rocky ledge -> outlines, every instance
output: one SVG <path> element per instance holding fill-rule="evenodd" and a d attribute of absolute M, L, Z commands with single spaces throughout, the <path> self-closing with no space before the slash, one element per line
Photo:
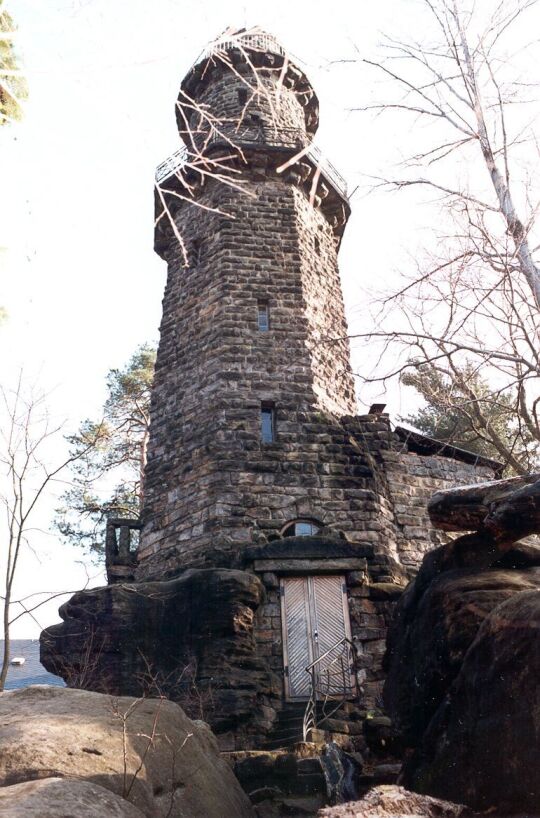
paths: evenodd
<path fill-rule="evenodd" d="M 246 746 L 270 729 L 274 712 L 272 704 L 281 693 L 281 682 L 257 656 L 253 632 L 254 615 L 264 596 L 264 588 L 256 575 L 233 569 L 201 569 L 187 571 L 179 577 L 169 581 L 116 584 L 77 593 L 59 610 L 63 621 L 41 633 L 41 662 L 49 671 L 62 677 L 69 686 L 118 695 L 149 696 L 163 695 L 180 704 L 189 715 L 207 721 L 218 735 L 234 729 Z"/>
<path fill-rule="evenodd" d="M 398 603 L 396 618 L 389 634 L 386 661 L 388 674 L 384 694 L 386 708 L 407 747 L 402 783 L 411 790 L 466 804 L 473 809 L 504 814 L 537 813 L 540 803 L 540 700 L 537 693 L 540 668 L 540 549 L 535 542 L 507 544 L 501 549 L 496 538 L 477 533 L 461 537 L 427 555 L 416 578 Z M 527 502 L 531 500 L 531 487 L 520 492 Z M 497 510 L 490 506 L 489 517 L 495 518 Z M 530 526 L 531 514 L 525 517 Z"/>
<path fill-rule="evenodd" d="M 473 814 L 470 809 L 465 806 L 448 802 L 411 792 L 397 786 L 381 786 L 370 790 L 362 800 L 324 809 L 319 812 L 319 818 L 404 818 L 409 815 L 415 818 L 470 818 Z"/>
<path fill-rule="evenodd" d="M 323 809 L 318 814 L 318 818 L 408 818 L 463 818 L 495 818 L 540 818 L 540 812 L 509 816 L 498 812 L 478 813 L 474 812 L 467 806 L 435 798 L 409 791 L 399 786 L 380 786 L 371 790 L 361 800 Z"/>
<path fill-rule="evenodd" d="M 0 694 L 0 816 L 7 818 L 63 818 L 68 815 L 84 818 L 212 818 L 254 818 L 254 810 L 228 765 L 220 756 L 216 740 L 205 723 L 190 720 L 178 705 L 163 699 L 136 699 L 47 686 L 35 686 Z"/>

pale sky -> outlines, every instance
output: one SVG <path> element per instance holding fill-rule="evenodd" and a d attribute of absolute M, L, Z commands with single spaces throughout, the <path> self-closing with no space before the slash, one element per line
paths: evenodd
<path fill-rule="evenodd" d="M 9 320 L 0 330 L 0 380 L 9 385 L 20 366 L 49 393 L 53 412 L 73 428 L 85 417 L 98 415 L 104 398 L 104 377 L 110 368 L 123 365 L 139 343 L 157 339 L 166 265 L 153 252 L 153 177 L 155 166 L 180 146 L 173 109 L 181 78 L 206 44 L 228 26 L 259 25 L 275 35 L 294 56 L 302 60 L 321 102 L 321 125 L 317 142 L 348 181 L 352 191 L 365 175 L 387 171 L 413 144 L 405 120 L 384 121 L 347 110 L 377 97 L 379 86 L 374 75 L 353 63 L 335 64 L 336 60 L 376 55 L 381 31 L 416 35 L 423 25 L 417 0 L 289 0 L 257 1 L 217 0 L 14 0 L 7 4 L 19 27 L 18 43 L 31 91 L 22 123 L 0 131 L 0 304 L 8 310 Z M 414 252 L 433 217 L 419 198 L 382 194 L 366 196 L 364 189 L 352 199 L 353 211 L 341 250 L 341 270 L 351 333 L 368 327 L 366 304 L 374 286 L 390 286 Z M 36 535 L 40 561 L 28 554 L 21 568 L 20 593 L 78 587 L 86 581 L 79 551 L 59 545 L 55 535 Z M 22 619 L 13 630 L 14 637 L 37 636 L 40 626 L 56 620 L 56 601 L 39 612 L 39 624 Z M 410 411 L 395 390 L 388 398 L 392 414 Z M 369 349 L 364 347 L 354 352 L 354 369 L 369 366 Z M 359 391 L 364 404 L 381 398 L 379 389 Z M 46 529 L 53 501 L 47 500 L 38 524 Z"/>

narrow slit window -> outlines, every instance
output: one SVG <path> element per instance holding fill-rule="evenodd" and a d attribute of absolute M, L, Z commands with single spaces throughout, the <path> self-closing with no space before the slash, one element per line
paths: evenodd
<path fill-rule="evenodd" d="M 315 236 L 314 243 L 314 247 L 315 253 L 319 254 L 320 252 L 320 242 L 318 238 L 316 237 Z"/>
<path fill-rule="evenodd" d="M 202 243 L 199 239 L 195 239 L 192 244 L 191 259 L 192 265 L 196 266 L 200 263 L 202 254 Z"/>
<path fill-rule="evenodd" d="M 276 438 L 275 429 L 275 409 L 273 406 L 266 404 L 261 404 L 261 441 L 264 443 L 270 443 L 274 442 Z"/>
<path fill-rule="evenodd" d="M 247 102 L 248 97 L 248 93 L 246 88 L 242 88 L 238 90 L 238 100 L 240 105 L 245 106 Z"/>
<path fill-rule="evenodd" d="M 257 305 L 258 315 L 258 327 L 259 331 L 264 332 L 268 332 L 270 327 L 269 328 L 270 321 L 269 306 L 267 301 L 259 300 Z"/>

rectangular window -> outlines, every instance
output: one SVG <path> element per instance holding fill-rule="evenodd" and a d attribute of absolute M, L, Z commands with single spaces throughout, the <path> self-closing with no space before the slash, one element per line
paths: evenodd
<path fill-rule="evenodd" d="M 266 404 L 261 404 L 261 441 L 264 443 L 271 443 L 275 441 L 275 409 L 272 405 Z"/>
<path fill-rule="evenodd" d="M 269 332 L 269 307 L 268 302 L 260 300 L 258 302 L 258 327 L 259 331 L 264 332 Z"/>

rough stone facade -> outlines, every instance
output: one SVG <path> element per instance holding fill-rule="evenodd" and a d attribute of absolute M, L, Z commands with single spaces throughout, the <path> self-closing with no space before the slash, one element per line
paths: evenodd
<path fill-rule="evenodd" d="M 176 198 L 168 202 L 175 230 L 163 215 L 163 197 L 157 202 L 156 248 L 169 265 L 155 380 L 138 579 L 164 579 L 193 566 L 239 568 L 258 573 L 267 594 L 254 616 L 253 633 L 258 655 L 281 683 L 285 674 L 279 579 L 292 575 L 338 572 L 345 577 L 351 628 L 358 652 L 357 673 L 365 707 L 376 707 L 380 699 L 386 631 L 399 589 L 427 551 L 442 541 L 427 519 L 426 500 L 438 488 L 492 478 L 494 465 L 448 447 L 432 445 L 429 453 L 416 451 L 407 435 L 393 432 L 387 415 L 355 416 L 355 396 L 338 266 L 339 242 L 349 210 L 346 195 L 331 167 L 306 156 L 290 162 L 299 149 L 308 146 L 318 125 L 317 99 L 303 73 L 284 61 L 277 45 L 266 40 L 248 53 L 230 44 L 225 61 L 219 56 L 195 66 L 182 83 L 177 112 L 180 133 L 196 157 L 213 155 L 213 151 L 229 149 L 241 188 L 217 179 L 190 175 L 190 202 Z M 286 525 L 298 519 L 314 522 L 326 536 L 279 539 Z M 260 406 L 274 407 L 275 441 L 261 441 Z M 260 331 L 257 320 L 260 303 L 268 307 L 269 331 Z M 176 189 L 189 175 L 187 169 L 179 181 L 168 179 L 163 187 Z M 233 734 L 223 744 L 231 749 L 239 743 Z"/>
<path fill-rule="evenodd" d="M 144 507 L 137 561 L 111 527 L 108 567 L 111 581 L 135 583 L 86 593 L 62 609 L 64 623 L 41 638 L 45 666 L 67 676 L 66 657 L 77 655 L 76 637 L 102 632 L 105 648 L 97 658 L 92 686 L 106 678 L 112 693 L 141 692 L 141 644 L 159 671 L 171 673 L 189 648 L 196 653 L 201 689 L 205 689 L 213 665 L 219 676 L 219 709 L 209 716 L 225 750 L 253 748 L 266 741 L 284 705 L 283 583 L 288 577 L 341 576 L 355 654 L 356 696 L 364 713 L 380 706 L 386 632 L 396 599 L 426 552 L 442 541 L 429 522 L 425 503 L 436 489 L 492 478 L 497 464 L 403 430 L 392 430 L 387 414 L 357 415 L 338 262 L 339 243 L 349 211 L 345 188 L 337 172 L 308 147 L 318 125 L 317 100 L 303 72 L 288 61 L 273 38 L 245 36 L 198 62 L 182 83 L 177 112 L 178 126 L 190 152 L 157 188 L 156 249 L 167 262 L 168 272 L 153 393 Z M 285 529 L 299 520 L 314 527 L 309 536 L 285 536 Z M 273 440 L 261 438 L 261 410 L 272 412 Z M 260 329 L 261 307 L 269 325 Z"/>
<path fill-rule="evenodd" d="M 146 497 L 142 546 L 139 555 L 141 576 L 163 576 L 162 572 L 207 560 L 209 546 L 230 551 L 251 542 L 256 529 L 278 531 L 289 519 L 299 516 L 293 505 L 308 493 L 315 520 L 324 512 L 323 498 L 318 502 L 317 489 L 330 489 L 335 481 L 324 461 L 332 461 L 332 448 L 343 441 L 343 430 L 336 428 L 333 413 L 353 413 L 354 393 L 347 340 L 326 347 L 320 340 L 334 335 L 347 336 L 337 270 L 336 246 L 330 228 L 317 229 L 323 217 L 314 218 L 304 239 L 310 246 L 309 264 L 298 242 L 306 205 L 301 193 L 279 178 L 250 185 L 253 199 L 218 182 L 209 182 L 201 203 L 228 212 L 227 217 L 189 207 L 176 217 L 188 249 L 198 239 L 198 263 L 184 268 L 180 248 L 173 244 L 153 393 L 151 438 L 145 487 Z M 272 403 L 276 414 L 276 441 L 261 443 L 260 415 L 262 402 Z M 269 305 L 270 330 L 262 333 L 257 328 L 258 301 L 262 299 Z M 319 274 L 306 275 L 314 253 L 313 231 L 320 233 Z"/>

